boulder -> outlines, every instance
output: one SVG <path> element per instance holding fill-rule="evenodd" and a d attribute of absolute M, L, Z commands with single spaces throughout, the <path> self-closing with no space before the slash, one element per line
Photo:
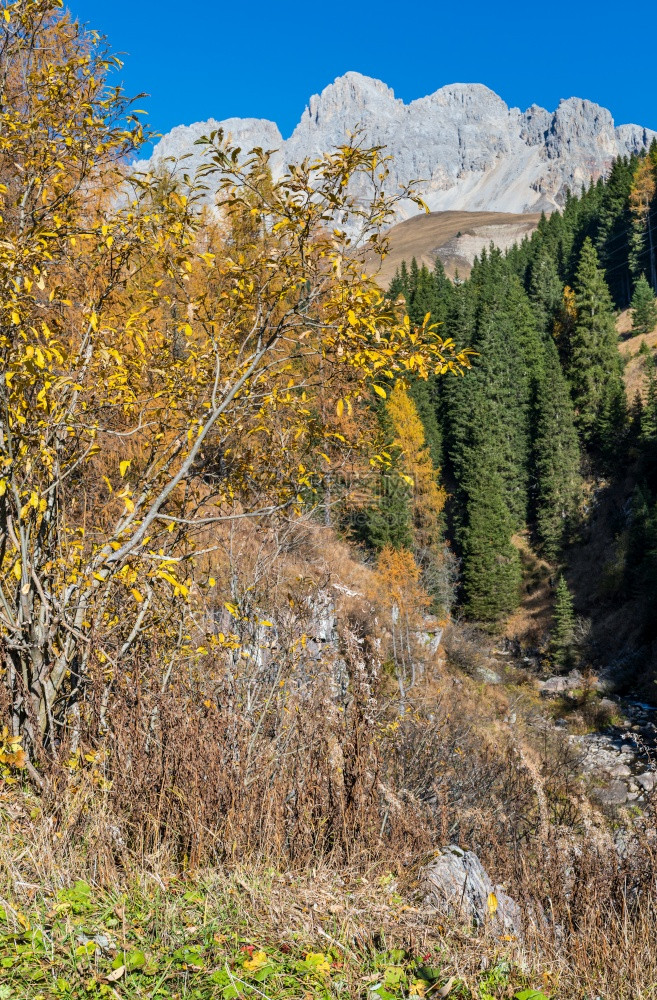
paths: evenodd
<path fill-rule="evenodd" d="M 566 693 L 581 687 L 583 683 L 583 678 L 581 673 L 577 670 L 573 670 L 568 674 L 563 676 L 559 675 L 551 677 L 544 681 L 540 681 L 538 685 L 540 690 L 543 695 L 548 696 Z"/>
<path fill-rule="evenodd" d="M 433 907 L 443 914 L 478 927 L 491 929 L 495 934 L 522 938 L 522 915 L 520 907 L 499 885 L 495 886 L 475 853 L 451 845 L 436 853 L 419 871 L 419 890 L 425 904 Z"/>
<path fill-rule="evenodd" d="M 598 801 L 604 805 L 617 806 L 625 804 L 628 799 L 629 790 L 626 784 L 619 780 L 614 780 L 608 786 L 596 789 L 594 794 Z"/>
<path fill-rule="evenodd" d="M 652 792 L 657 784 L 657 772 L 649 771 L 635 777 L 636 782 L 647 792 Z"/>
<path fill-rule="evenodd" d="M 477 679 L 487 684 L 498 685 L 502 683 L 502 677 L 497 671 L 487 666 L 480 666 L 475 668 L 474 675 Z"/>

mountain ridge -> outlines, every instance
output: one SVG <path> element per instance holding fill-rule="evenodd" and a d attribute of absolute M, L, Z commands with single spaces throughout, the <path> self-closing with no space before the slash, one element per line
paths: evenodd
<path fill-rule="evenodd" d="M 166 159 L 176 161 L 185 156 L 187 173 L 204 155 L 194 143 L 200 136 L 220 127 L 245 151 L 255 146 L 276 150 L 272 160 L 273 172 L 280 175 L 286 164 L 324 153 L 345 140 L 348 132 L 360 127 L 367 143 L 385 146 L 392 157 L 388 186 L 391 193 L 412 180 L 431 210 L 492 211 L 519 213 L 550 211 L 563 205 L 568 190 L 574 191 L 607 173 L 615 157 L 643 151 L 657 134 L 635 123 L 616 126 L 610 112 L 596 103 L 577 97 L 562 99 L 554 112 L 534 104 L 524 111 L 508 104 L 485 84 L 450 84 L 406 104 L 383 82 L 351 70 L 311 97 L 293 133 L 285 140 L 276 124 L 264 118 L 230 118 L 177 126 L 159 141 L 150 160 L 137 164 L 140 169 L 151 168 Z M 410 218 L 419 210 L 411 201 L 399 205 L 398 219 Z"/>

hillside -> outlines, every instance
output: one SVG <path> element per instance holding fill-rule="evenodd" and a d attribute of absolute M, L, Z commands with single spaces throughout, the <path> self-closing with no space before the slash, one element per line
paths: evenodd
<path fill-rule="evenodd" d="M 104 38 L 71 19 L 58 0 L 0 0 L 2 140 L 0 161 L 0 1000 L 340 1000 L 653 1000 L 657 973 L 657 707 L 657 357 L 651 347 L 657 322 L 657 143 L 583 101 L 563 101 L 556 113 L 510 109 L 486 88 L 458 84 L 406 106 L 377 81 L 349 74 L 312 102 L 285 151 L 318 157 L 284 172 L 280 153 L 259 150 L 246 164 L 213 135 L 211 185 L 164 169 L 134 176 L 129 169 L 148 139 L 120 86 Z M 410 253 L 384 294 L 381 269 L 365 274 L 357 247 L 384 253 L 397 181 L 429 165 L 435 213 L 395 227 L 388 268 Z M 572 179 L 599 175 L 598 181 L 541 216 L 492 210 L 558 204 Z M 365 137 L 387 139 L 402 153 L 389 178 Z M 245 122 L 229 126 L 245 140 L 281 138 L 274 124 Z M 366 135 L 325 152 L 356 115 L 365 115 Z M 183 153 L 194 130 L 184 130 L 161 148 Z M 215 191 L 229 192 L 219 212 L 207 207 Z"/>
<path fill-rule="evenodd" d="M 503 251 L 532 233 L 540 218 L 539 214 L 518 215 L 510 213 L 455 211 L 443 211 L 417 215 L 394 226 L 387 233 L 390 245 L 390 252 L 383 262 L 372 256 L 367 260 L 371 270 L 383 286 L 387 288 L 402 260 L 408 262 L 415 257 L 419 265 L 424 265 L 432 269 L 437 258 L 441 260 L 448 275 L 453 278 L 457 270 L 461 277 L 467 277 L 476 256 L 492 243 Z"/>

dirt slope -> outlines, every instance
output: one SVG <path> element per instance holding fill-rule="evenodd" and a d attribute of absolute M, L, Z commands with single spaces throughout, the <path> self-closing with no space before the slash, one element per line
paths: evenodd
<path fill-rule="evenodd" d="M 633 401 L 637 393 L 643 391 L 644 381 L 644 367 L 639 352 L 644 341 L 650 349 L 657 349 L 657 328 L 650 334 L 632 335 L 632 329 L 631 310 L 626 310 L 619 315 L 616 326 L 618 332 L 621 337 L 620 350 L 626 361 L 624 377 L 629 401 Z"/>
<path fill-rule="evenodd" d="M 503 249 L 519 242 L 536 228 L 540 215 L 491 212 L 445 211 L 419 215 L 394 226 L 389 232 L 391 250 L 377 274 L 382 287 L 387 287 L 404 258 L 408 263 L 414 256 L 420 265 L 425 264 L 432 269 L 436 257 L 440 257 L 449 275 L 453 277 L 456 269 L 463 278 L 468 275 L 475 257 L 492 242 Z M 378 262 L 373 257 L 367 262 L 372 273 Z"/>

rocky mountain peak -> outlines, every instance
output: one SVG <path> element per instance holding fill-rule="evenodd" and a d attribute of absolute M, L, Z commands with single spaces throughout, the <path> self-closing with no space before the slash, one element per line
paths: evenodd
<path fill-rule="evenodd" d="M 327 151 L 345 140 L 346 134 L 360 125 L 366 142 L 384 145 L 393 158 L 389 182 L 391 193 L 412 180 L 431 210 L 469 210 L 525 213 L 552 209 L 562 204 L 568 189 L 574 190 L 607 173 L 615 157 L 646 150 L 656 133 L 636 125 L 615 126 L 610 111 L 590 101 L 574 97 L 562 100 L 553 113 L 535 104 L 524 111 L 508 107 L 501 97 L 483 84 L 453 83 L 405 105 L 384 82 L 355 72 L 347 72 L 311 99 L 291 137 L 284 141 L 275 123 L 261 119 L 230 119 L 177 127 L 162 139 L 152 155 L 151 166 L 166 157 L 176 159 L 189 152 L 184 169 L 189 173 L 203 155 L 202 148 L 193 146 L 196 139 L 220 126 L 244 152 L 256 145 L 278 150 L 273 166 L 278 173 L 288 164 Z M 411 203 L 400 206 L 400 218 L 417 213 L 417 208 Z"/>

